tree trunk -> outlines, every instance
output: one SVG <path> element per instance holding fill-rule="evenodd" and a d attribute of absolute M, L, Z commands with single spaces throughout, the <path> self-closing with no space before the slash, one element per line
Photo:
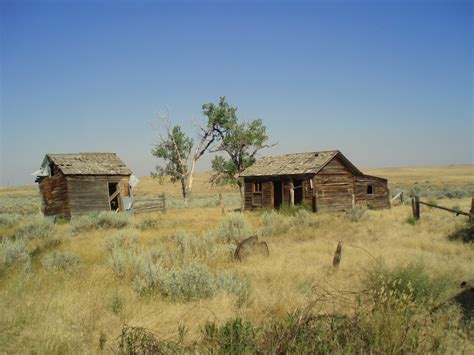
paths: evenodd
<path fill-rule="evenodd" d="M 187 207 L 188 205 L 188 193 L 186 180 L 185 178 L 181 178 L 182 195 L 184 200 L 184 206 Z"/>
<path fill-rule="evenodd" d="M 194 158 L 192 161 L 190 170 L 188 176 L 187 189 L 188 193 L 190 193 L 192 188 L 193 180 L 194 170 L 195 172 L 196 161 Z"/>
<path fill-rule="evenodd" d="M 243 183 L 239 181 L 237 184 L 239 188 L 241 203 L 241 210 L 243 211 L 245 207 L 245 198 L 244 187 Z"/>

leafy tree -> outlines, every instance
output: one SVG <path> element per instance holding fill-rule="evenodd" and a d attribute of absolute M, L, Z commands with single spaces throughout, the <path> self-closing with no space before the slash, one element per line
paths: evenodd
<path fill-rule="evenodd" d="M 165 160 L 165 165 L 159 166 L 161 165 L 156 166 L 156 172 L 152 173 L 152 176 L 160 178 L 162 180 L 167 175 L 173 183 L 180 181 L 181 185 L 183 198 L 187 201 L 188 195 L 188 160 L 193 144 L 193 139 L 189 137 L 184 133 L 179 125 L 170 128 L 169 122 L 165 123 L 167 129 L 165 136 L 160 137 L 158 144 L 156 144 L 152 150 L 152 154 L 156 157 Z"/>
<path fill-rule="evenodd" d="M 243 179 L 238 176 L 255 162 L 257 153 L 263 149 L 273 146 L 275 144 L 268 144 L 269 137 L 266 132 L 266 128 L 260 118 L 249 122 L 239 122 L 236 112 L 237 108 L 230 105 L 227 101 L 225 97 L 221 97 L 217 105 L 210 103 L 203 105 L 203 114 L 208 117 L 208 126 L 212 127 L 215 138 L 211 152 L 222 152 L 226 154 L 227 158 L 218 154 L 212 161 L 212 167 L 214 174 L 211 178 L 211 182 L 219 184 L 233 184 L 239 187 L 242 208 L 244 203 Z"/>
<path fill-rule="evenodd" d="M 152 172 L 152 176 L 159 178 L 161 182 L 165 176 L 169 177 L 171 182 L 175 183 L 179 181 L 181 183 L 182 195 L 186 206 L 187 205 L 193 182 L 193 177 L 197 160 L 203 156 L 215 139 L 215 135 L 212 126 L 199 126 L 200 131 L 198 143 L 194 145 L 194 140 L 183 132 L 180 126 L 176 125 L 172 127 L 167 114 L 160 114 L 161 123 L 161 127 L 158 134 L 158 143 L 152 148 L 152 155 L 165 161 L 165 165 L 160 165 L 156 166 L 156 172 Z"/>

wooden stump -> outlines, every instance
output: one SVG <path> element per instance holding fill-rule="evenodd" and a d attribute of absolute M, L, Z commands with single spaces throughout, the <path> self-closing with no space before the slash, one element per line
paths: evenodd
<path fill-rule="evenodd" d="M 342 254 L 342 241 L 339 241 L 339 242 L 336 249 L 333 260 L 333 267 L 337 267 L 339 266 Z"/>

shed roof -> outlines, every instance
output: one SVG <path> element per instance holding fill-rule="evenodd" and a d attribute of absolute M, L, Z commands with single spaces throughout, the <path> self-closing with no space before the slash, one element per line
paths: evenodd
<path fill-rule="evenodd" d="M 49 161 L 56 165 L 64 175 L 131 175 L 132 172 L 115 153 L 68 153 L 66 154 L 47 154 L 46 157 Z"/>
<path fill-rule="evenodd" d="M 291 175 L 310 174 L 316 174 L 330 161 L 338 155 L 352 171 L 357 174 L 363 174 L 348 159 L 344 157 L 340 151 L 336 150 L 326 151 L 288 154 L 277 156 L 270 156 L 259 159 L 256 163 L 245 170 L 241 175 L 242 177 L 261 176 Z"/>

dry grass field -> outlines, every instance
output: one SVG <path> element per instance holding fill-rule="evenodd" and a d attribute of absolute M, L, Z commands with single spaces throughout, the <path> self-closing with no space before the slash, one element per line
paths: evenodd
<path fill-rule="evenodd" d="M 445 302 L 458 293 L 460 281 L 474 278 L 473 229 L 465 217 L 423 206 L 419 222 L 411 221 L 411 205 L 401 205 L 385 210 L 355 210 L 350 213 L 313 215 L 305 210 L 276 212 L 236 213 L 230 211 L 238 206 L 238 192 L 228 187 L 223 190 L 227 212 L 224 217 L 217 205 L 217 190 L 207 183 L 209 174 L 199 174 L 197 178 L 190 208 L 181 208 L 178 188 L 144 177 L 136 191 L 137 198 L 154 196 L 166 190 L 172 208 L 164 214 L 154 213 L 136 215 L 132 219 L 122 215 L 89 216 L 68 222 L 49 223 L 38 215 L 38 192 L 31 186 L 0 190 L 0 233 L 2 240 L 0 255 L 0 351 L 7 353 L 94 353 L 129 352 L 135 346 L 166 352 L 275 352 L 285 350 L 292 352 L 372 352 L 376 353 L 427 352 L 474 352 L 472 321 L 456 303 Z M 441 205 L 469 211 L 474 179 L 473 165 L 429 168 L 409 168 L 364 170 L 369 174 L 388 178 L 391 190 L 416 190 Z M 241 263 L 231 257 L 237 241 L 253 233 L 269 244 L 269 256 L 251 255 Z M 136 338 L 121 336 L 124 326 L 142 327 L 154 333 L 138 332 Z M 333 268 L 332 260 L 338 240 L 343 242 L 342 260 L 338 268 Z"/>

